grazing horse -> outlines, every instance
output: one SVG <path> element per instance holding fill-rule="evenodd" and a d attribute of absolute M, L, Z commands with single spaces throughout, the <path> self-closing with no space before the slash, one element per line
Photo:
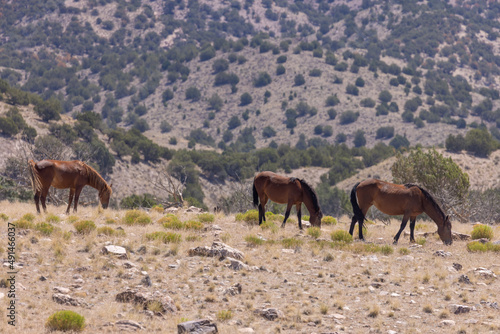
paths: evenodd
<path fill-rule="evenodd" d="M 310 214 L 310 223 L 314 226 L 321 227 L 321 218 L 323 217 L 316 194 L 312 187 L 308 185 L 305 181 L 294 177 L 286 177 L 268 171 L 264 171 L 255 176 L 253 186 L 253 201 L 255 206 L 258 206 L 259 212 L 259 225 L 266 220 L 265 215 L 265 206 L 268 200 L 282 204 L 287 204 L 287 207 L 282 227 L 285 227 L 286 220 L 288 219 L 292 206 L 296 204 L 299 228 L 302 229 L 301 216 L 301 204 L 304 203 Z"/>
<path fill-rule="evenodd" d="M 394 238 L 394 244 L 397 244 L 400 235 L 406 226 L 408 219 L 410 219 L 410 242 L 415 242 L 414 235 L 415 221 L 417 216 L 424 212 L 438 225 L 438 233 L 442 241 L 449 246 L 452 243 L 451 222 L 434 199 L 426 190 L 419 186 L 414 184 L 398 185 L 375 179 L 367 179 L 354 185 L 351 192 L 351 202 L 354 213 L 350 227 L 349 233 L 353 235 L 355 225 L 358 221 L 359 231 L 359 239 L 363 241 L 362 227 L 367 210 L 373 205 L 382 212 L 389 215 L 403 215 L 401 226 Z"/>
<path fill-rule="evenodd" d="M 98 190 L 101 204 L 103 208 L 107 208 L 112 191 L 111 186 L 91 167 L 83 162 L 77 160 L 71 161 L 47 160 L 43 160 L 36 163 L 32 160 L 28 160 L 29 167 L 37 212 L 40 213 L 39 200 L 41 200 L 43 209 L 46 213 L 46 199 L 50 186 L 60 189 L 70 188 L 68 206 L 66 212 L 68 215 L 74 196 L 74 212 L 77 212 L 77 206 L 80 194 L 84 186 L 88 185 Z"/>

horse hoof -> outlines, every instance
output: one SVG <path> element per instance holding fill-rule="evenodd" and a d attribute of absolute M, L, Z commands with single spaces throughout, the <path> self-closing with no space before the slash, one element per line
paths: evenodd
<path fill-rule="evenodd" d="M 393 245 L 397 245 L 398 241 L 396 240 L 394 240 L 393 243 Z"/>

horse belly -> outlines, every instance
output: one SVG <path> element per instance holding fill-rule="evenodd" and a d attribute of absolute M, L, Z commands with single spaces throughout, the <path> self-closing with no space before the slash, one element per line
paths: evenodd
<path fill-rule="evenodd" d="M 59 189 L 64 189 L 73 187 L 74 180 L 71 178 L 64 178 L 63 175 L 62 175 L 58 173 L 57 172 L 52 181 L 52 186 Z"/>

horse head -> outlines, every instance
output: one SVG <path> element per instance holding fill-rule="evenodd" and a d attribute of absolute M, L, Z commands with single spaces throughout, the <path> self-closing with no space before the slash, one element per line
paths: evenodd
<path fill-rule="evenodd" d="M 312 226 L 317 227 L 321 227 L 321 222 L 323 215 L 321 209 L 317 211 L 316 214 L 311 214 L 310 218 L 310 222 Z"/>
<path fill-rule="evenodd" d="M 446 216 L 444 220 L 442 225 L 438 226 L 438 233 L 441 239 L 445 245 L 451 245 L 453 240 L 452 239 L 452 231 L 451 233 L 452 226 L 449 217 L 450 216 Z"/>
<path fill-rule="evenodd" d="M 99 193 L 99 196 L 102 207 L 105 209 L 108 207 L 110 198 L 112 193 L 112 188 L 111 190 L 112 184 L 107 187 L 103 188 Z"/>

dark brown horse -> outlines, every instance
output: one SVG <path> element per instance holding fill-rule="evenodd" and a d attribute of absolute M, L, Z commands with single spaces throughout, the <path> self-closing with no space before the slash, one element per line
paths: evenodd
<path fill-rule="evenodd" d="M 84 186 L 88 185 L 98 190 L 101 204 L 103 208 L 107 208 L 109 203 L 110 197 L 112 192 L 111 187 L 94 169 L 83 162 L 77 160 L 71 161 L 47 160 L 43 160 L 36 163 L 32 160 L 29 160 L 29 168 L 34 194 L 34 199 L 38 213 L 40 213 L 39 200 L 41 200 L 43 209 L 46 213 L 46 199 L 50 186 L 60 189 L 70 188 L 68 206 L 66 212 L 68 215 L 74 196 L 74 212 L 77 212 L 77 206 L 80 194 Z"/>
<path fill-rule="evenodd" d="M 265 206 L 268 200 L 282 204 L 287 204 L 285 215 L 282 227 L 284 227 L 290 213 L 292 206 L 296 206 L 299 228 L 302 229 L 301 218 L 301 204 L 304 203 L 310 214 L 310 223 L 314 226 L 321 227 L 321 218 L 323 217 L 315 191 L 303 180 L 292 177 L 286 177 L 268 171 L 264 171 L 255 176 L 253 186 L 253 201 L 255 206 L 258 206 L 259 212 L 259 226 L 265 219 Z"/>
<path fill-rule="evenodd" d="M 451 222 L 434 199 L 426 190 L 419 186 L 414 184 L 399 185 L 390 183 L 375 179 L 367 179 L 354 185 L 351 192 L 351 202 L 354 213 L 349 232 L 352 236 L 356 222 L 358 222 L 359 230 L 359 239 L 363 241 L 362 226 L 368 209 L 373 205 L 382 212 L 389 215 L 403 215 L 401 226 L 394 238 L 394 244 L 397 244 L 400 235 L 406 226 L 408 219 L 410 219 L 410 242 L 415 242 L 414 235 L 415 221 L 417 216 L 425 212 L 438 226 L 438 233 L 442 241 L 448 245 L 452 243 Z"/>

